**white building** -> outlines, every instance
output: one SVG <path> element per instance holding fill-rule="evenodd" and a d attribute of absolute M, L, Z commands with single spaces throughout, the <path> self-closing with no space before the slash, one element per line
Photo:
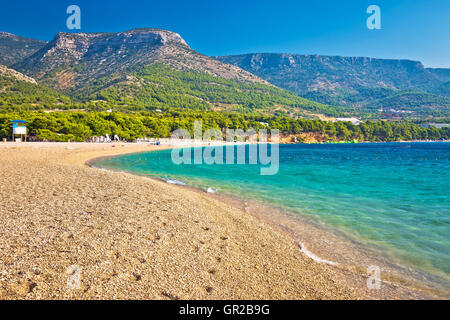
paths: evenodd
<path fill-rule="evenodd" d="M 349 118 L 335 118 L 337 119 L 333 122 L 341 121 L 342 122 L 350 122 L 355 125 L 359 125 L 361 121 L 360 119 L 353 117 Z"/>

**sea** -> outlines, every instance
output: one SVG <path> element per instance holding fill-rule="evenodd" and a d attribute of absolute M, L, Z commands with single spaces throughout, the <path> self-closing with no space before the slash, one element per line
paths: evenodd
<path fill-rule="evenodd" d="M 265 206 L 286 214 L 302 223 L 308 223 L 346 241 L 360 252 L 379 257 L 378 262 L 390 270 L 397 270 L 404 276 L 435 286 L 448 292 L 450 280 L 450 144 L 445 142 L 396 143 L 312 144 L 288 144 L 279 146 L 278 173 L 271 175 L 261 175 L 261 167 L 268 166 L 260 163 L 250 164 L 248 160 L 249 146 L 245 147 L 246 163 L 219 164 L 193 163 L 178 164 L 173 161 L 172 152 L 180 154 L 190 151 L 193 160 L 194 150 L 165 150 L 119 156 L 99 160 L 93 166 L 162 179 L 167 182 L 190 187 Z M 338 250 L 319 250 L 320 243 L 314 243 L 314 235 L 308 234 L 308 238 L 302 238 L 304 245 L 310 247 L 309 252 L 319 260 L 338 263 L 351 263 L 344 253 L 339 257 Z M 238 146 L 219 146 L 226 155 L 226 148 L 235 148 L 234 157 L 238 155 Z M 217 151 L 212 147 L 198 147 L 214 156 Z M 354 264 L 369 263 L 352 254 Z"/>

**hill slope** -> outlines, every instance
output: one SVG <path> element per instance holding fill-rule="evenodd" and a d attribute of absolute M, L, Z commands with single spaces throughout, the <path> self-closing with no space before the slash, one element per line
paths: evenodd
<path fill-rule="evenodd" d="M 218 61 L 192 50 L 178 34 L 169 31 L 157 29 L 138 29 L 117 33 L 59 33 L 53 40 L 31 56 L 14 65 L 16 69 L 34 78 L 41 84 L 72 97 L 86 109 L 104 110 L 112 108 L 116 110 L 141 110 L 170 107 L 179 108 L 226 110 L 227 111 L 275 113 L 294 116 L 303 115 L 307 112 L 325 113 L 329 115 L 343 115 L 347 111 L 342 108 L 335 109 L 318 103 L 312 102 L 272 85 L 258 77 L 235 66 Z"/>
<path fill-rule="evenodd" d="M 450 78 L 450 69 L 426 69 L 420 62 L 407 60 L 394 60 L 357 57 L 350 57 L 286 54 L 270 54 L 252 54 L 218 57 L 214 57 L 221 61 L 235 65 L 257 75 L 273 84 L 296 93 L 304 97 L 323 103 L 345 106 L 351 106 L 357 109 L 369 110 L 383 108 L 384 104 L 377 103 L 389 96 L 396 107 L 406 101 L 405 107 L 413 105 L 417 108 L 428 105 L 429 99 L 422 101 L 415 97 L 423 97 L 423 95 L 402 94 L 402 91 L 419 91 L 434 94 L 446 94 L 446 88 L 443 83 Z M 436 98 L 434 107 L 447 112 L 450 107 L 446 98 L 440 99 Z M 392 100 L 398 96 L 403 98 L 397 101 Z"/>
<path fill-rule="evenodd" d="M 276 87 L 263 84 L 247 82 L 240 82 L 217 77 L 201 71 L 189 70 L 180 71 L 172 68 L 162 63 L 155 63 L 130 73 L 125 74 L 113 74 L 106 77 L 91 81 L 78 90 L 74 92 L 74 97 L 80 101 L 89 101 L 107 108 L 113 107 L 116 109 L 141 110 L 170 107 L 203 110 L 216 110 L 246 112 L 260 112 L 268 114 L 275 114 L 295 116 L 301 116 L 308 112 L 322 113 L 336 116 L 346 114 L 344 108 L 335 108 L 307 100 L 285 90 Z"/>
<path fill-rule="evenodd" d="M 192 50 L 178 34 L 160 29 L 136 29 L 117 33 L 58 33 L 55 38 L 28 57 L 16 63 L 11 67 L 37 80 L 41 90 L 51 90 L 52 94 L 61 93 L 54 106 L 46 106 L 56 109 L 69 95 L 76 103 L 78 108 L 100 110 L 110 109 L 121 110 L 144 110 L 167 107 L 264 113 L 294 116 L 314 116 L 322 114 L 333 116 L 357 115 L 377 118 L 384 112 L 397 112 L 410 118 L 432 116 L 450 116 L 449 98 L 443 97 L 448 91 L 448 80 L 450 75 L 447 69 L 425 69 L 420 62 L 401 60 L 392 60 L 280 54 L 259 54 L 211 58 Z M 274 86 L 292 91 L 287 92 Z M 33 103 L 40 108 L 43 104 Z"/>
<path fill-rule="evenodd" d="M 55 108 L 59 106 L 63 106 L 68 109 L 72 106 L 71 99 L 57 92 L 39 84 L 33 79 L 7 67 L 0 65 L 0 111 L 17 111 Z"/>
<path fill-rule="evenodd" d="M 36 80 L 21 73 L 17 71 L 6 67 L 7 66 L 0 65 L 0 76 L 14 78 L 18 80 L 36 84 L 37 83 Z"/>
<path fill-rule="evenodd" d="M 18 36 L 8 33 L 0 31 L 0 65 L 10 66 L 21 61 L 25 58 L 31 55 L 40 49 L 45 46 L 46 42 L 39 40 L 34 39 L 30 39 Z"/>
<path fill-rule="evenodd" d="M 427 68 L 426 70 L 430 72 L 436 76 L 442 81 L 446 82 L 450 81 L 450 69 L 446 68 Z"/>
<path fill-rule="evenodd" d="M 178 34 L 169 31 L 157 29 L 137 29 L 118 33 L 58 33 L 55 38 L 44 47 L 27 59 L 14 65 L 14 68 L 54 88 L 68 92 L 75 90 L 81 87 L 91 79 L 96 79 L 116 73 L 126 73 L 135 71 L 144 66 L 159 62 L 179 70 L 191 70 L 202 71 L 215 76 L 240 81 L 248 81 L 256 83 L 266 83 L 265 81 L 237 67 L 217 61 L 192 50 Z"/>

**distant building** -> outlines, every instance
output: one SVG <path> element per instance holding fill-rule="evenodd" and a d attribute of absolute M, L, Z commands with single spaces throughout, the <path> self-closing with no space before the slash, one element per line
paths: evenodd
<path fill-rule="evenodd" d="M 335 118 L 337 119 L 333 122 L 339 122 L 337 121 L 346 122 L 350 122 L 355 125 L 359 125 L 361 121 L 360 119 L 353 117 L 349 118 Z"/>

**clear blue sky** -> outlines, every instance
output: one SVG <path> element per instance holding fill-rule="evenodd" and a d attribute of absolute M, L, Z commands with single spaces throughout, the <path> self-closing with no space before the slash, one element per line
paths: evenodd
<path fill-rule="evenodd" d="M 242 0 L 177 0 L 128 0 L 124 1 L 82 0 L 52 0 L 32 1 L 14 0 L 0 3 L 0 30 L 28 37 L 51 40 L 58 31 L 66 31 L 67 5 L 78 4 L 82 12 L 82 32 L 115 32 L 140 27 L 164 28 L 179 33 L 193 49 L 208 55 L 221 55 L 260 52 L 276 52 L 354 56 L 365 56 L 383 58 L 403 58 L 422 61 L 427 67 L 450 67 L 450 0 Z M 366 25 L 366 9 L 371 3 L 381 7 L 382 30 L 367 30 Z"/>

